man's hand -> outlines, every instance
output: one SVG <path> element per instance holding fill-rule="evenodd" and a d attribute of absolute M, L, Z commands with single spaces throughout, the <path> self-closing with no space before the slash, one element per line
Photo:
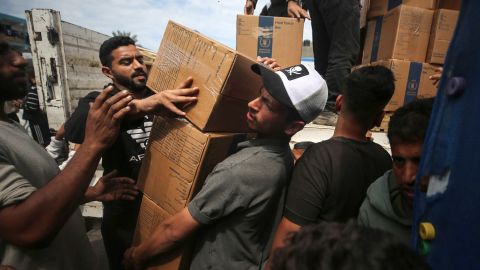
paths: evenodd
<path fill-rule="evenodd" d="M 246 1 L 244 9 L 244 14 L 247 15 L 253 15 L 255 7 L 255 2 L 254 4 L 252 0 L 246 0 Z"/>
<path fill-rule="evenodd" d="M 125 267 L 125 269 L 130 270 L 140 270 L 145 268 L 144 264 L 139 261 L 135 255 L 137 255 L 135 253 L 136 247 L 131 247 L 125 251 L 123 259 L 123 263 Z"/>
<path fill-rule="evenodd" d="M 276 59 L 267 57 L 263 57 L 257 56 L 257 62 L 269 67 L 277 71 L 281 69 L 280 65 L 276 62 Z"/>
<path fill-rule="evenodd" d="M 85 202 L 96 201 L 100 201 L 127 200 L 134 200 L 139 193 L 138 189 L 133 179 L 126 177 L 114 177 L 118 172 L 115 170 L 100 178 L 98 182 L 92 187 L 88 188 L 85 194 Z"/>
<path fill-rule="evenodd" d="M 443 68 L 441 67 L 439 67 L 435 69 L 435 74 L 430 76 L 429 79 L 433 81 L 433 85 L 437 85 L 440 79 L 443 72 Z"/>
<path fill-rule="evenodd" d="M 113 88 L 112 86 L 108 86 L 100 93 L 93 103 L 91 103 L 86 123 L 85 132 L 85 137 L 83 145 L 90 147 L 98 151 L 104 150 L 114 142 L 118 134 L 122 118 L 129 112 L 130 108 L 127 104 L 133 99 L 128 93 L 128 91 L 122 91 L 109 98 L 108 95 L 112 92 Z"/>
<path fill-rule="evenodd" d="M 292 0 L 288 2 L 288 15 L 291 17 L 299 19 L 304 18 L 311 19 L 307 11 L 303 9 L 302 8 L 296 1 L 292 1 Z"/>
<path fill-rule="evenodd" d="M 176 89 L 170 90 L 165 90 L 155 94 L 147 98 L 143 99 L 138 99 L 132 100 L 129 104 L 132 110 L 131 114 L 136 116 L 141 115 L 145 115 L 158 114 L 166 109 L 178 115 L 183 116 L 186 114 L 175 105 L 178 104 L 182 104 L 184 105 L 196 101 L 197 99 L 196 94 L 197 96 L 199 90 L 198 87 L 191 87 L 194 78 L 189 77 L 188 79 L 179 85 Z"/>

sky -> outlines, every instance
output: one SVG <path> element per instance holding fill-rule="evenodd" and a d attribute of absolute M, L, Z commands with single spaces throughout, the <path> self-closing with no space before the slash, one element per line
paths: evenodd
<path fill-rule="evenodd" d="M 147 48 L 156 51 L 161 41 L 168 20 L 172 20 L 183 25 L 196 30 L 215 40 L 235 49 L 236 21 L 236 14 L 243 14 L 244 0 L 108 0 L 0 0 L 2 8 L 0 12 L 17 17 L 25 18 L 24 11 L 34 8 L 46 8 L 60 11 L 62 20 L 108 35 L 112 35 L 112 31 L 121 30 L 137 35 L 138 43 Z M 311 39 L 311 31 L 310 22 L 306 21 L 304 31 L 304 39 Z M 255 12 L 256 16 L 259 12 L 268 0 L 259 0 Z"/>

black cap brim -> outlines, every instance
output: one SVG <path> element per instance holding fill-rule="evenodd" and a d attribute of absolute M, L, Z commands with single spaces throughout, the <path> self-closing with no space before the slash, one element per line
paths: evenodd
<path fill-rule="evenodd" d="M 253 64 L 251 67 L 252 71 L 253 71 L 262 77 L 263 83 L 265 88 L 269 94 L 279 102 L 284 105 L 291 108 L 295 108 L 289 97 L 282 81 L 279 75 L 274 72 L 273 70 L 268 68 L 261 64 Z"/>

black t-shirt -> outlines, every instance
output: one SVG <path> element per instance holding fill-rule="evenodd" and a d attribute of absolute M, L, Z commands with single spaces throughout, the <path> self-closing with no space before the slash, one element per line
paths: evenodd
<path fill-rule="evenodd" d="M 301 226 L 320 221 L 331 221 L 344 222 L 351 218 L 357 218 L 359 208 L 365 197 L 368 186 L 375 180 L 391 168 L 391 159 L 388 153 L 378 144 L 371 142 L 359 142 L 340 137 L 336 137 L 310 146 L 296 165 L 288 191 L 284 215 L 287 219 Z"/>
<path fill-rule="evenodd" d="M 102 165 L 104 169 L 104 175 L 115 169 L 118 171 L 117 176 L 125 176 L 137 180 L 142 160 L 144 156 L 151 129 L 153 118 L 148 115 L 138 120 L 125 122 L 122 124 L 119 136 L 112 146 L 106 150 L 102 157 Z M 85 132 L 85 126 L 88 113 L 90 107 L 89 103 L 94 102 L 95 98 L 99 95 L 99 92 L 91 92 L 86 96 L 79 100 L 78 106 L 74 112 L 65 124 L 65 137 L 67 141 L 79 144 L 83 143 Z M 117 201 L 104 203 L 104 218 L 109 218 L 109 216 L 121 216 L 124 220 L 126 214 L 133 215 L 135 220 L 138 213 L 139 200 L 133 202 L 129 201 Z"/>

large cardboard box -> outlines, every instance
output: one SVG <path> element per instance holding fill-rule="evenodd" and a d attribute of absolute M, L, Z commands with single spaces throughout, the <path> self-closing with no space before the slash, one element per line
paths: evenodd
<path fill-rule="evenodd" d="M 192 30 L 173 22 L 169 21 L 154 63 L 151 69 L 147 83 L 148 87 L 154 91 L 161 91 L 167 89 L 173 89 L 191 75 L 194 80 L 193 85 L 199 87 L 198 102 L 186 108 L 186 118 L 201 130 L 207 132 L 217 131 L 226 132 L 249 132 L 245 117 L 248 109 L 247 104 L 259 95 L 260 88 L 262 84 L 261 77 L 251 71 L 251 65 L 256 63 L 248 57 L 239 53 Z"/>
<path fill-rule="evenodd" d="M 379 16 L 383 16 L 389 11 L 397 7 L 402 4 L 417 7 L 434 10 L 437 4 L 437 0 L 370 0 L 370 5 L 368 13 L 368 18 L 370 19 Z"/>
<path fill-rule="evenodd" d="M 418 98 L 427 98 L 436 96 L 437 88 L 428 77 L 436 73 L 435 72 L 436 66 L 427 63 L 423 63 L 392 59 L 390 60 L 374 62 L 372 65 L 381 65 L 391 69 L 395 77 L 395 92 L 391 99 L 385 108 L 385 111 L 394 111 L 400 107 Z"/>
<path fill-rule="evenodd" d="M 427 51 L 427 55 L 426 62 L 430 63 L 439 64 L 444 64 L 445 57 L 451 40 L 455 29 L 459 14 L 459 11 L 453 10 L 441 9 L 435 11 L 430 37 L 428 50 Z"/>
<path fill-rule="evenodd" d="M 164 210 L 151 200 L 148 196 L 144 195 L 142 201 L 137 222 L 133 245 L 136 245 L 149 239 L 155 230 L 164 220 L 168 219 L 171 215 Z M 193 243 L 191 238 L 180 246 L 175 248 L 167 254 L 162 254 L 162 258 L 154 258 L 149 264 L 148 270 L 188 270 L 191 259 Z"/>
<path fill-rule="evenodd" d="M 247 139 L 247 134 L 225 133 L 203 133 L 186 120 L 156 117 L 153 124 L 147 149 L 139 175 L 138 185 L 144 194 L 137 225 L 134 242 L 137 243 L 148 238 L 158 224 L 182 210 L 194 196 L 202 186 L 207 176 L 217 164 L 235 151 L 237 143 Z M 155 269 L 167 270 L 176 269 L 181 269 L 189 263 L 189 245 L 184 245 L 179 250 L 175 250 L 164 260 L 155 262 Z"/>
<path fill-rule="evenodd" d="M 368 23 L 364 49 L 362 60 L 362 64 L 373 62 L 378 60 L 397 59 L 421 62 L 425 62 L 430 32 L 433 16 L 433 11 L 421 8 L 402 5 L 390 11 L 384 17 L 378 17 Z"/>
<path fill-rule="evenodd" d="M 456 10 L 460 10 L 462 2 L 461 0 L 438 0 L 437 3 L 437 9 L 447 9 Z"/>
<path fill-rule="evenodd" d="M 285 67 L 300 64 L 302 53 L 304 19 L 298 20 L 293 18 L 262 16 L 242 15 L 237 15 L 236 40 L 236 50 L 254 59 L 258 56 L 274 58 L 280 66 Z"/>

